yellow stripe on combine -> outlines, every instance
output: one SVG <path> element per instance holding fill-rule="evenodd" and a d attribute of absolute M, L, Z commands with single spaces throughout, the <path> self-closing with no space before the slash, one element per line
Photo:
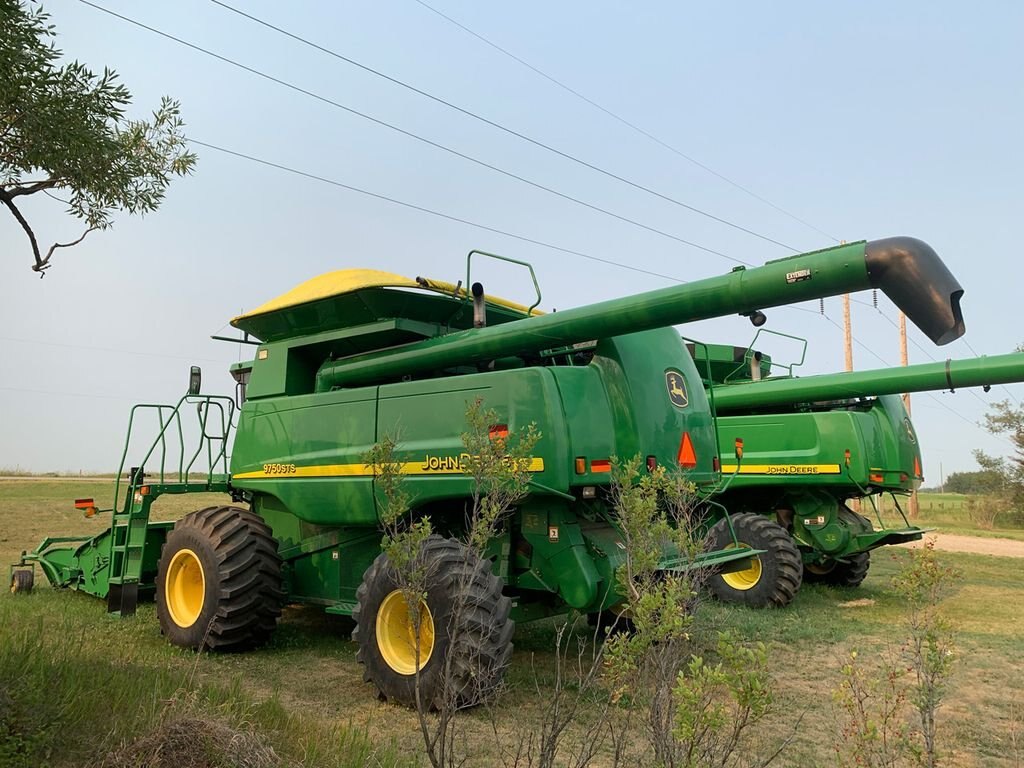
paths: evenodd
<path fill-rule="evenodd" d="M 797 475 L 820 474 L 840 474 L 840 464 L 764 464 L 756 465 L 740 465 L 739 474 L 760 475 Z M 728 465 L 722 464 L 722 471 L 725 475 L 737 472 L 737 464 Z"/>
<path fill-rule="evenodd" d="M 309 466 L 301 466 L 290 464 L 273 463 L 264 465 L 263 469 L 255 471 L 236 473 L 231 477 L 236 480 L 249 479 L 280 479 L 346 477 L 371 477 L 375 475 L 373 465 L 361 463 Z M 465 473 L 457 457 L 428 457 L 426 461 L 404 462 L 399 465 L 399 474 L 416 476 L 431 475 L 456 475 Z M 542 458 L 531 458 L 528 463 L 527 472 L 535 473 L 544 471 L 544 462 Z"/>

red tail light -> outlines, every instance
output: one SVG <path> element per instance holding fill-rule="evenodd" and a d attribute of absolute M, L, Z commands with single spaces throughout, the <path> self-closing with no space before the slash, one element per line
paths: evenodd
<path fill-rule="evenodd" d="M 610 460 L 591 460 L 591 473 L 606 473 L 611 471 L 611 464 Z"/>
<path fill-rule="evenodd" d="M 503 424 L 497 424 L 499 425 L 494 425 L 489 428 L 489 436 L 491 440 L 500 439 L 507 439 L 509 432 L 507 425 Z"/>

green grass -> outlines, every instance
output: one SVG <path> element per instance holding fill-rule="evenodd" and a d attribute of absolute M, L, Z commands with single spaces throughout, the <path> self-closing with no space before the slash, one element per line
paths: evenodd
<path fill-rule="evenodd" d="M 208 719 L 260 735 L 290 766 L 417 765 L 422 748 L 414 714 L 377 701 L 356 660 L 348 622 L 313 608 L 288 608 L 269 646 L 247 654 L 199 655 L 169 646 L 160 635 L 153 604 L 141 604 L 134 619 L 108 617 L 102 602 L 78 593 L 41 588 L 29 595 L 0 594 L 0 766 L 79 766 L 92 761 L 180 715 Z M 773 766 L 832 765 L 833 735 L 838 716 L 832 703 L 840 665 L 854 647 L 868 657 L 902 641 L 899 628 L 903 607 L 888 587 L 908 553 L 891 547 L 874 553 L 871 571 L 862 589 L 847 591 L 807 584 L 787 609 L 760 611 L 707 603 L 700 608 L 696 651 L 715 630 L 728 629 L 767 645 L 777 686 L 777 708 L 756 732 L 769 744 L 785 738 L 806 711 L 792 744 Z M 953 755 L 946 765 L 1016 766 L 1007 741 L 1014 696 L 1018 713 L 1024 702 L 1016 692 L 1024 687 L 1024 560 L 941 553 L 941 559 L 962 571 L 961 582 L 946 607 L 959 626 L 961 654 L 945 707 L 940 712 L 941 745 Z M 472 746 L 469 766 L 500 765 L 499 738 L 506 748 L 522 733 L 539 731 L 538 706 L 550 698 L 555 620 L 518 627 L 509 690 L 492 711 L 477 709 L 463 716 L 463 739 Z M 111 482 L 77 479 L 0 481 L 0 565 L 7 564 L 46 535 L 99 533 L 103 519 L 85 520 L 71 503 L 75 497 L 92 496 L 103 506 L 109 505 Z M 156 517 L 171 520 L 196 507 L 223 502 L 223 496 L 162 498 L 153 509 Z M 928 506 L 921 522 L 958 518 L 959 508 Z M 635 743 L 643 743 L 642 723 L 636 723 Z M 583 708 L 582 719 L 594 717 L 594 708 Z"/>
<path fill-rule="evenodd" d="M 169 645 L 160 637 L 153 604 L 142 603 L 135 618 L 120 620 L 107 616 L 103 602 L 76 592 L 47 590 L 45 580 L 29 595 L 0 594 L 0 766 L 82 766 L 178 717 L 197 717 L 260 733 L 287 764 L 355 768 L 367 765 L 400 766 L 417 764 L 402 755 L 385 733 L 372 733 L 366 724 L 350 724 L 341 707 L 327 715 L 323 707 L 296 706 L 295 688 L 325 704 L 335 695 L 343 702 L 346 692 L 332 690 L 332 676 L 318 673 L 337 663 L 354 666 L 351 644 L 332 618 L 319 612 L 291 611 L 270 647 L 248 655 L 198 655 Z M 0 564 L 6 566 L 46 535 L 99 533 L 106 524 L 102 519 L 85 519 L 71 504 L 76 497 L 94 497 L 101 506 L 110 505 L 112 481 L 74 480 L 0 481 Z M 191 509 L 229 501 L 225 496 L 205 494 L 188 497 L 163 497 L 154 506 L 154 518 L 173 520 Z"/>

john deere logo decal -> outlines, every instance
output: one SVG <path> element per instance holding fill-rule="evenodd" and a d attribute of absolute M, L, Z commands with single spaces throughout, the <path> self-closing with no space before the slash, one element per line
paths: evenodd
<path fill-rule="evenodd" d="M 688 399 L 684 380 L 682 375 L 675 371 L 668 371 L 665 375 L 670 400 L 677 408 L 685 408 L 688 403 Z"/>

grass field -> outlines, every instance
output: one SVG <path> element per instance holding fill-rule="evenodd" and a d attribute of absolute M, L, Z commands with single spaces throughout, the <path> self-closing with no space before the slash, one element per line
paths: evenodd
<path fill-rule="evenodd" d="M 153 604 L 141 604 L 136 618 L 121 620 L 106 616 L 102 602 L 80 594 L 40 589 L 28 596 L 0 594 L 0 766 L 97 765 L 120 745 L 176 720 L 220 723 L 275 752 L 285 764 L 316 766 L 419 766 L 420 738 L 412 713 L 377 702 L 356 661 L 347 622 L 311 609 L 288 609 L 269 647 L 244 655 L 198 655 L 168 646 L 159 635 Z M 698 618 L 706 631 L 727 628 L 767 644 L 778 693 L 776 711 L 758 726 L 757 739 L 769 744 L 784 739 L 804 712 L 791 745 L 773 766 L 833 766 L 837 713 L 831 699 L 840 666 L 853 648 L 868 658 L 901 639 L 896 632 L 903 606 L 888 588 L 907 552 L 890 549 L 876 552 L 871 573 L 862 589 L 846 592 L 807 584 L 788 609 L 755 611 L 713 604 L 704 604 Z M 1024 706 L 1024 587 L 1024 561 L 984 556 L 942 554 L 942 559 L 963 571 L 962 583 L 946 607 L 960 628 L 960 658 L 946 706 L 940 711 L 940 744 L 952 755 L 947 766 L 1019 766 L 1022 755 L 1011 750 L 1012 715 Z M 509 691 L 490 714 L 481 708 L 466 715 L 464 732 L 475 766 L 500 765 L 500 742 L 510 746 L 521 731 L 537 728 L 537 703 L 548 695 L 555 624 L 550 622 L 519 627 Z M 75 480 L 0 480 L 0 563 L 7 564 L 45 535 L 97 532 L 104 522 L 83 519 L 69 501 L 87 495 L 106 505 L 110 481 Z M 173 497 L 158 501 L 154 516 L 170 520 L 193 508 L 220 500 Z M 963 522 L 953 507 L 922 506 L 924 523 L 940 518 Z"/>

